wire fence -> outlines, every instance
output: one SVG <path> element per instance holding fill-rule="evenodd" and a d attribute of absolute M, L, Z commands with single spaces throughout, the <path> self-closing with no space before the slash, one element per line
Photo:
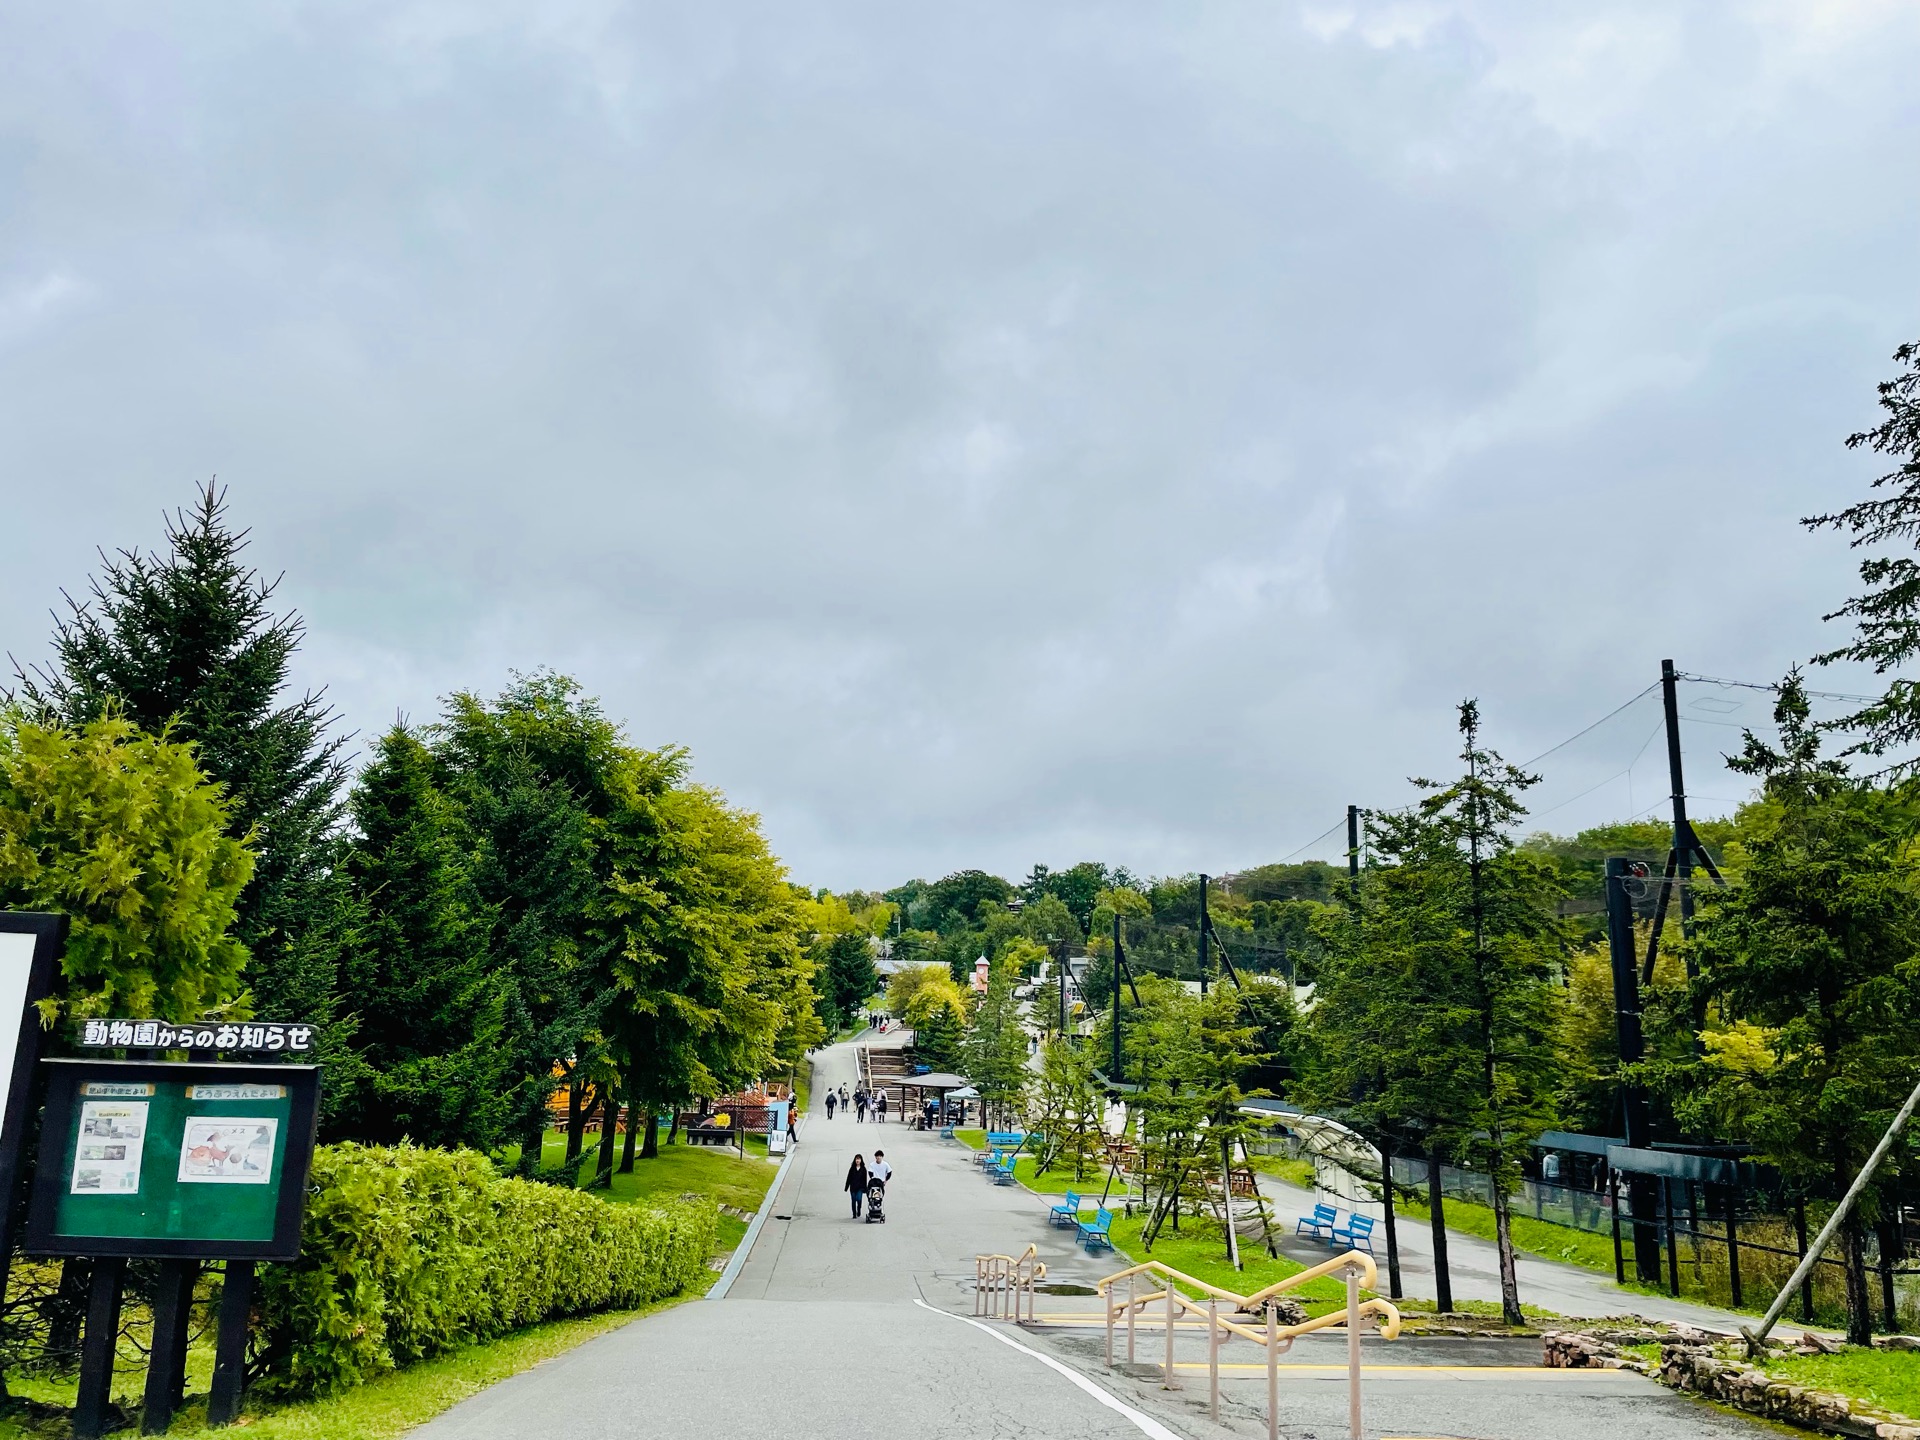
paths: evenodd
<path fill-rule="evenodd" d="M 1831 1209 L 1831 1201 L 1795 1202 L 1760 1188 L 1719 1186 L 1655 1176 L 1644 1177 L 1645 1213 L 1633 1213 L 1633 1177 L 1599 1166 L 1586 1184 L 1570 1184 L 1543 1178 L 1524 1178 L 1509 1200 L 1510 1215 L 1609 1238 L 1614 1245 L 1616 1278 L 1656 1286 L 1673 1296 L 1738 1310 L 1763 1307 L 1785 1286 Z M 1866 1232 L 1866 1262 L 1879 1322 L 1889 1333 L 1920 1331 L 1920 1214 L 1896 1201 L 1892 1215 Z M 1824 1252 L 1792 1305 L 1802 1322 L 1844 1326 L 1847 1313 L 1844 1252 L 1837 1238 Z M 1444 1164 L 1439 1167 L 1443 1198 L 1492 1208 L 1493 1198 L 1489 1175 Z M 1418 1198 L 1428 1195 L 1429 1175 L 1425 1159 L 1396 1156 L 1392 1164 L 1396 1188 Z M 1635 1238 L 1649 1246 L 1654 1273 L 1641 1274 Z"/>

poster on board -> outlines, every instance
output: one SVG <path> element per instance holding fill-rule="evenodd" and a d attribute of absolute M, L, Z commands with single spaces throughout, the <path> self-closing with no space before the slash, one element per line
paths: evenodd
<path fill-rule="evenodd" d="M 120 1100 L 88 1100 L 83 1103 L 70 1185 L 74 1194 L 135 1195 L 139 1190 L 140 1169 L 147 1124 L 148 1101 Z"/>
<path fill-rule="evenodd" d="M 190 1116 L 185 1122 L 177 1180 L 183 1183 L 244 1184 L 267 1185 L 271 1179 L 278 1120 L 270 1118 Z"/>

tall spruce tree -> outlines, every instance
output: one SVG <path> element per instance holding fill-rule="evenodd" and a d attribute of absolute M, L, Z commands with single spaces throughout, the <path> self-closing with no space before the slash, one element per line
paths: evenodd
<path fill-rule="evenodd" d="M 452 797 L 462 807 L 473 836 L 472 884 L 488 919 L 485 946 L 503 1004 L 502 1050 L 514 1079 L 507 1101 L 510 1130 L 522 1138 L 523 1166 L 538 1162 L 556 1066 L 584 1076 L 604 1061 L 606 1009 L 613 990 L 611 939 L 593 923 L 611 867 L 601 833 L 614 807 L 614 778 L 622 762 L 622 744 L 615 724 L 566 677 L 543 672 L 517 679 L 491 704 L 463 691 L 450 698 L 443 719 L 428 732 Z"/>
<path fill-rule="evenodd" d="M 1920 741 L 1920 680 L 1896 673 L 1920 655 L 1920 562 L 1911 551 L 1920 545 L 1920 344 L 1906 344 L 1897 349 L 1893 360 L 1905 370 L 1878 386 L 1878 402 L 1885 415 L 1879 426 L 1848 436 L 1847 448 L 1868 450 L 1892 459 L 1895 467 L 1872 482 L 1876 495 L 1840 510 L 1807 518 L 1801 522 L 1811 528 L 1831 528 L 1852 536 L 1851 547 L 1870 551 L 1858 568 L 1864 591 L 1824 618 L 1852 620 L 1856 628 L 1852 641 L 1815 657 L 1816 664 L 1849 661 L 1870 664 L 1878 675 L 1893 675 L 1883 695 L 1841 722 L 1858 736 L 1856 751 L 1877 756 L 1906 750 Z M 1898 754 L 1892 767 L 1897 773 L 1912 774 L 1920 759 Z M 1872 553 L 1878 546 L 1905 546 L 1908 553 Z"/>
<path fill-rule="evenodd" d="M 258 1017 L 320 1023 L 330 1070 L 329 1097 L 337 1097 L 355 1070 L 338 1001 L 340 956 L 357 917 L 343 870 L 344 736 L 322 694 L 289 695 L 287 670 L 304 632 L 299 615 L 274 609 L 278 579 L 268 580 L 247 561 L 248 532 L 228 525 L 224 492 L 209 482 L 189 508 L 167 521 L 165 553 L 124 549 L 108 557 L 83 600 L 68 600 L 68 614 L 57 618 L 50 664 L 15 670 L 21 700 L 72 725 L 85 724 L 113 708 L 142 729 L 193 742 L 199 767 L 226 789 L 234 838 L 251 836 L 256 858 L 253 877 L 240 897 L 232 933 L 251 953 L 245 976 Z"/>
<path fill-rule="evenodd" d="M 1427 795 L 1407 811 L 1369 817 L 1369 838 L 1377 861 L 1362 889 L 1356 928 L 1328 959 L 1314 1013 L 1319 1070 L 1313 1085 L 1325 1099 L 1353 1099 L 1377 1134 L 1411 1133 L 1421 1137 L 1431 1156 L 1454 1158 L 1484 1169 L 1491 1179 L 1503 1309 L 1509 1324 L 1522 1324 L 1508 1202 L 1529 1144 L 1551 1121 L 1556 1082 L 1552 984 L 1563 939 L 1555 908 L 1562 887 L 1549 863 L 1512 845 L 1512 831 L 1525 813 L 1518 796 L 1534 780 L 1480 743 L 1478 705 L 1468 700 L 1458 708 L 1464 773 L 1450 784 L 1415 780 Z"/>
<path fill-rule="evenodd" d="M 362 1140 L 387 1143 L 406 1136 L 420 1143 L 493 1149 L 506 1139 L 515 1082 L 505 1029 L 511 987 L 493 971 L 488 950 L 492 913 L 474 885 L 471 831 L 462 812 L 440 786 L 435 758 L 417 734 L 398 724 L 379 742 L 350 799 L 356 831 L 346 863 L 362 898 L 364 919 L 342 969 L 358 1018 L 356 1039 L 368 1070 L 365 1084 L 343 1105 L 342 1128 Z"/>
<path fill-rule="evenodd" d="M 1698 993 L 1717 1012 L 1699 1056 L 1659 1074 L 1684 1121 L 1748 1141 L 1800 1192 L 1838 1194 L 1850 1183 L 1913 1083 L 1920 1058 L 1920 873 L 1915 863 L 1911 796 L 1882 790 L 1848 773 L 1844 763 L 1820 756 L 1820 740 L 1797 672 L 1781 685 L 1775 711 L 1778 748 L 1749 734 L 1732 768 L 1763 781 L 1763 800 L 1743 813 L 1745 861 L 1742 884 L 1707 894 L 1691 951 L 1699 963 Z M 1873 1316 L 1865 1260 L 1865 1226 L 1886 1213 L 1885 1175 L 1842 1227 L 1849 1339 L 1866 1344 Z"/>

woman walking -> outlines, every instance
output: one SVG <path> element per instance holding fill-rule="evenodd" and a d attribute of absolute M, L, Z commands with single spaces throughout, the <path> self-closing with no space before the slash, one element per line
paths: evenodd
<path fill-rule="evenodd" d="M 869 1181 L 869 1176 L 864 1159 L 860 1154 L 856 1154 L 848 1172 L 844 1187 L 850 1193 L 852 1218 L 859 1219 L 866 1198 Z"/>

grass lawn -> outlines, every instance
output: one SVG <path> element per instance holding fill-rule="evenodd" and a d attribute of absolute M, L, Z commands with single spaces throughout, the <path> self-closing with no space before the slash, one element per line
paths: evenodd
<path fill-rule="evenodd" d="M 487 1387 L 639 1317 L 694 1297 L 684 1296 L 641 1309 L 539 1324 L 492 1342 L 471 1346 L 390 1374 L 328 1398 L 280 1405 L 248 1401 L 240 1422 L 245 1434 L 258 1440 L 384 1440 L 398 1436 Z M 70 1431 L 67 1419 L 0 1418 L 0 1440 L 66 1436 Z M 75 1386 L 8 1376 L 9 1386 L 16 1396 L 71 1406 Z M 205 1427 L 205 1390 L 176 1416 L 169 1435 L 196 1437 L 233 1434 L 234 1430 L 213 1430 Z M 142 1369 L 124 1368 L 116 1378 L 116 1398 L 125 1403 L 135 1398 L 145 1378 Z M 205 1376 L 189 1381 L 205 1387 Z"/>
<path fill-rule="evenodd" d="M 1302 1188 L 1313 1189 L 1315 1182 L 1315 1167 L 1312 1160 L 1281 1155 L 1253 1155 L 1248 1158 L 1252 1168 L 1258 1171 L 1269 1174 Z"/>
<path fill-rule="evenodd" d="M 1519 1215 L 1510 1217 L 1512 1239 L 1516 1250 L 1541 1257 L 1570 1263 L 1611 1274 L 1615 1268 L 1611 1235 L 1593 1233 Z M 1448 1228 L 1491 1241 L 1495 1238 L 1495 1218 L 1492 1208 L 1449 1198 L 1444 1207 Z M 1401 1222 L 1427 1226 L 1430 1222 L 1428 1206 L 1403 1196 L 1396 1196 L 1396 1216 Z"/>
<path fill-rule="evenodd" d="M 684 1194 L 698 1194 L 749 1212 L 757 1210 L 778 1168 L 767 1160 L 765 1136 L 748 1135 L 746 1159 L 736 1150 L 667 1142 L 663 1132 L 657 1159 L 636 1159 L 633 1174 L 619 1174 L 617 1152 L 611 1192 L 594 1191 L 615 1203 L 647 1203 L 673 1200 Z M 543 1164 L 559 1164 L 565 1157 L 565 1136 L 549 1131 L 543 1147 Z M 598 1144 L 588 1145 L 579 1172 L 582 1181 L 592 1179 L 597 1164 Z M 503 1169 L 517 1160 L 517 1150 L 507 1152 Z"/>
<path fill-rule="evenodd" d="M 1182 1217 L 1182 1231 L 1177 1235 L 1164 1224 L 1149 1255 L 1141 1242 L 1144 1216 L 1115 1216 L 1112 1227 L 1113 1242 L 1122 1255 L 1115 1258 L 1114 1271 L 1153 1259 L 1205 1283 L 1245 1296 L 1299 1272 L 1307 1267 L 1287 1257 L 1269 1258 L 1260 1242 L 1242 1243 L 1243 1270 L 1236 1271 L 1226 1257 L 1224 1235 L 1217 1220 Z M 1344 1283 L 1331 1277 L 1322 1277 L 1291 1293 L 1315 1315 L 1344 1304 Z"/>
<path fill-rule="evenodd" d="M 1759 1363 L 1768 1373 L 1798 1385 L 1840 1393 L 1907 1416 L 1920 1416 L 1920 1353 L 1849 1349 L 1836 1354 L 1801 1355 L 1770 1352 Z"/>

